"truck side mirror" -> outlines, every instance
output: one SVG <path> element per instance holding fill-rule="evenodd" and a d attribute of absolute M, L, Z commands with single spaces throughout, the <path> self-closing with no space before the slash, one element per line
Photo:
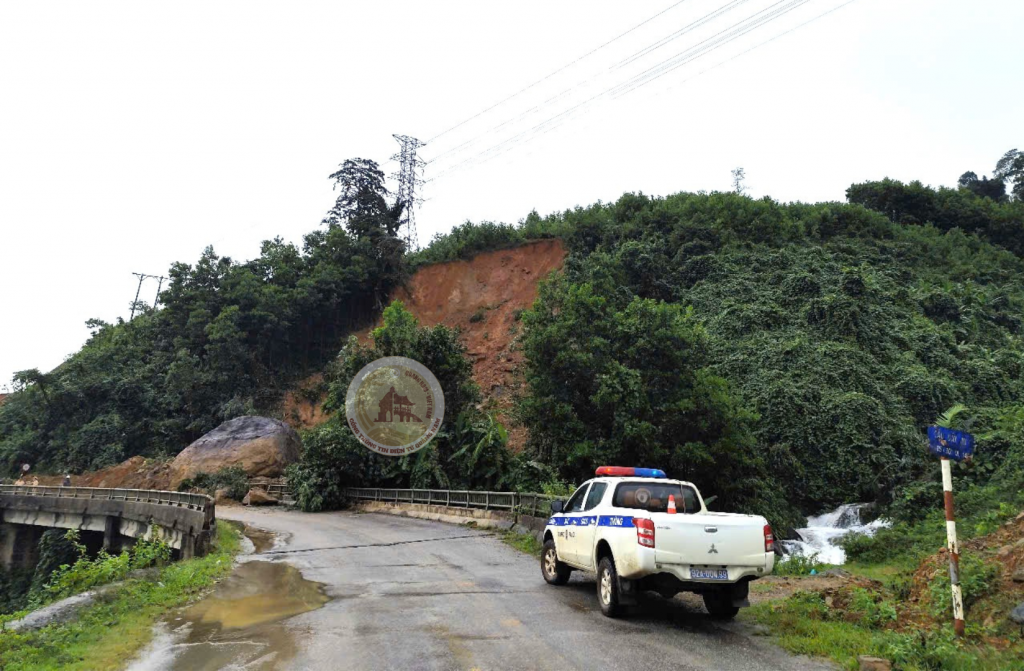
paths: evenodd
<path fill-rule="evenodd" d="M 712 495 L 712 496 L 705 498 L 704 501 L 705 507 L 710 508 L 711 503 L 717 499 L 719 497 L 716 495 Z"/>
<path fill-rule="evenodd" d="M 563 512 L 564 502 L 560 500 L 551 501 L 550 505 L 552 513 L 559 513 Z"/>

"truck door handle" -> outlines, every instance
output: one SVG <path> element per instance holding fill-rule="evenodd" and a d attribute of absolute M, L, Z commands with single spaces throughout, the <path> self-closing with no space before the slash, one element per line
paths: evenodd
<path fill-rule="evenodd" d="M 717 527 L 713 526 L 704 526 L 706 527 L 704 529 L 706 533 L 716 533 L 717 531 Z"/>

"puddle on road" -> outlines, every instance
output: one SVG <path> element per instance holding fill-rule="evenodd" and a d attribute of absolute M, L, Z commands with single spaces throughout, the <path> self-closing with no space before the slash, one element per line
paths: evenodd
<path fill-rule="evenodd" d="M 260 561 L 250 561 L 238 565 L 233 573 L 216 587 L 213 593 L 161 625 L 154 642 L 139 661 L 130 667 L 130 671 L 211 671 L 227 668 L 273 670 L 294 656 L 297 650 L 293 635 L 282 620 L 322 607 L 329 599 L 324 593 L 321 584 L 304 579 L 299 571 L 289 564 Z"/>
<path fill-rule="evenodd" d="M 276 538 L 276 534 L 257 528 L 246 526 L 243 532 L 246 537 L 253 543 L 256 554 L 261 554 L 273 548 Z"/>

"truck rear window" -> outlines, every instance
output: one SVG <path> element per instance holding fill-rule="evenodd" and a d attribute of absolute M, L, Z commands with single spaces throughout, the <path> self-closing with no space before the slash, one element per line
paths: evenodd
<path fill-rule="evenodd" d="M 651 512 L 667 512 L 669 494 L 675 497 L 677 513 L 692 513 L 699 512 L 700 508 L 695 490 L 690 487 L 685 487 L 677 483 L 637 482 L 624 482 L 617 485 L 613 499 L 613 506 L 645 510 Z"/>

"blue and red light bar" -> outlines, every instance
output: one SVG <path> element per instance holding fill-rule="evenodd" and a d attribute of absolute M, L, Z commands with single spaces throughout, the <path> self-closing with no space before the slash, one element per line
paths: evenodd
<path fill-rule="evenodd" d="M 659 469 L 612 466 L 601 466 L 596 469 L 596 476 L 629 477 L 667 478 L 666 472 Z"/>

